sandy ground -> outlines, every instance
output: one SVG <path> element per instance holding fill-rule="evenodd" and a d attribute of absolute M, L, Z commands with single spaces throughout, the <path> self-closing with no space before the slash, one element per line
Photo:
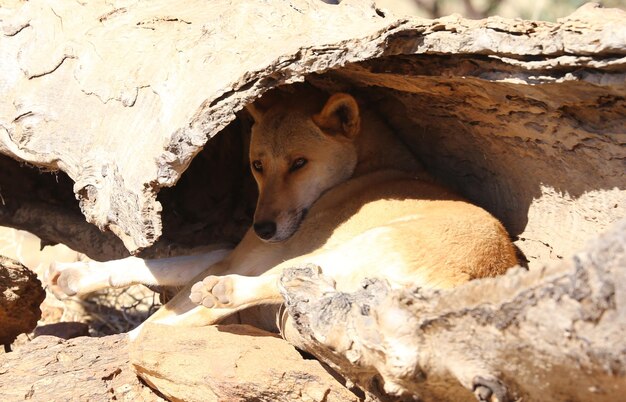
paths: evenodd
<path fill-rule="evenodd" d="M 158 294 L 143 286 L 133 286 L 127 289 L 114 289 L 94 293 L 82 298 L 76 297 L 68 297 L 62 300 L 57 299 L 50 291 L 46 289 L 46 298 L 41 306 L 42 316 L 38 323 L 38 327 L 60 322 L 78 322 L 87 324 L 90 336 L 100 336 L 128 331 L 138 325 L 160 306 Z M 50 263 L 55 261 L 64 262 L 71 262 L 89 259 L 85 256 L 61 244 L 40 249 L 40 239 L 31 233 L 10 228 L 0 227 L 0 254 L 18 261 L 36 273 L 39 279 L 43 282 L 43 274 Z M 34 332 L 30 334 L 23 334 L 16 340 L 16 344 L 26 342 L 34 337 Z"/>

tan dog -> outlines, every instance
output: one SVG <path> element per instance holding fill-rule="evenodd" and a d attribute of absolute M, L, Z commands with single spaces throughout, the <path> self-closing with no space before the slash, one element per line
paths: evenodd
<path fill-rule="evenodd" d="M 193 325 L 213 324 L 232 313 L 261 304 L 282 304 L 277 283 L 284 268 L 312 263 L 320 266 L 324 275 L 334 278 L 338 291 L 354 291 L 365 277 L 384 277 L 395 287 L 410 286 L 449 288 L 476 278 L 498 275 L 517 263 L 514 249 L 503 226 L 490 214 L 430 180 L 406 148 L 373 112 L 362 113 L 353 97 L 346 94 L 333 94 L 326 102 L 317 94 L 299 92 L 287 96 L 267 108 L 260 106 L 249 109 L 254 119 L 250 149 L 251 167 L 259 188 L 259 197 L 253 226 L 233 252 L 217 247 L 203 255 L 148 261 L 132 258 L 105 263 L 75 264 L 60 264 L 51 268 L 48 280 L 54 288 L 69 294 L 82 293 L 110 286 L 123 286 L 135 283 L 178 285 L 190 283 L 195 275 L 200 281 L 186 288 L 148 320 L 170 324 Z M 261 326 L 272 327 L 275 322 L 266 322 Z"/>

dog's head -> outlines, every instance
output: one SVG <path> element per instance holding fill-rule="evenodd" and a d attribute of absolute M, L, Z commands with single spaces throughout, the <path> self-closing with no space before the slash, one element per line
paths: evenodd
<path fill-rule="evenodd" d="M 250 158 L 251 168 L 259 190 L 259 197 L 254 217 L 254 230 L 258 237 L 267 242 L 279 242 L 290 238 L 296 231 L 309 209 L 324 192 L 350 178 L 357 163 L 357 153 L 354 141 L 360 130 L 359 108 L 353 96 L 341 93 L 330 96 L 322 108 L 292 96 L 281 100 L 265 108 L 261 102 L 247 108 L 256 122 L 253 126 L 250 147 Z"/>

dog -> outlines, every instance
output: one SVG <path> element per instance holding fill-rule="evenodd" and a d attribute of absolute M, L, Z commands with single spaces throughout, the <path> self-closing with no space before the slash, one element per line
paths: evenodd
<path fill-rule="evenodd" d="M 48 275 L 48 283 L 57 293 L 82 294 L 111 286 L 119 287 L 137 283 L 165 286 L 187 286 L 147 321 L 176 325 L 211 325 L 244 310 L 250 311 L 261 327 L 276 329 L 275 316 L 259 320 L 259 306 L 279 306 L 283 302 L 277 286 L 283 269 L 311 264 L 321 267 L 322 273 L 335 281 L 337 290 L 349 292 L 357 289 L 365 278 L 381 277 L 397 288 L 415 286 L 444 289 L 457 286 L 473 279 L 500 275 L 517 263 L 515 250 L 503 225 L 485 210 L 466 201 L 462 197 L 437 183 L 427 174 L 408 149 L 374 111 L 361 107 L 354 97 L 346 93 L 337 93 L 330 96 L 313 91 L 298 91 L 262 99 L 247 108 L 253 119 L 249 153 L 251 170 L 258 186 L 259 195 L 252 226 L 234 250 L 215 244 L 204 254 L 145 261 L 134 257 L 116 261 L 51 265 Z M 299 343 L 293 331 L 287 331 L 294 342 Z"/>

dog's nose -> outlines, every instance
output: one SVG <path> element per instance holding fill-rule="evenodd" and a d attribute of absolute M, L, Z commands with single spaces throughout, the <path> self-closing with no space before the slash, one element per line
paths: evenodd
<path fill-rule="evenodd" d="M 266 240 L 270 239 L 275 235 L 276 231 L 276 223 L 271 221 L 264 221 L 253 224 L 253 227 L 255 232 L 261 239 Z"/>

